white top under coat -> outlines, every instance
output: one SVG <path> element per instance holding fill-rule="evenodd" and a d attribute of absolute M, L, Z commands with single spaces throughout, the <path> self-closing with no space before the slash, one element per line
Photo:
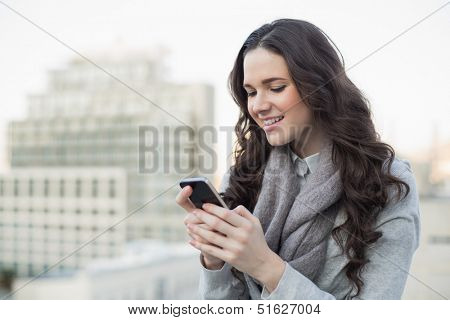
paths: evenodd
<path fill-rule="evenodd" d="M 319 161 L 320 156 L 319 158 L 320 153 L 316 153 L 312 155 L 308 156 L 304 158 L 300 158 L 292 149 L 289 145 L 288 149 L 291 158 L 294 164 L 297 174 L 301 177 L 305 177 L 310 173 L 314 172 L 318 165 Z"/>

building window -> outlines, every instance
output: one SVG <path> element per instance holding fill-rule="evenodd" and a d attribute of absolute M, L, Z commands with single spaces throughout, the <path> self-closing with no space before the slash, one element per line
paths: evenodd
<path fill-rule="evenodd" d="M 115 180 L 112 180 L 112 178 L 109 182 L 109 196 L 110 198 L 114 198 L 116 195 L 115 184 Z"/>
<path fill-rule="evenodd" d="M 0 180 L 0 196 L 3 196 L 4 194 L 4 182 L 1 178 Z"/>
<path fill-rule="evenodd" d="M 95 178 L 92 182 L 92 197 L 97 197 L 98 195 L 98 180 L 96 179 Z"/>
<path fill-rule="evenodd" d="M 44 182 L 44 197 L 48 197 L 49 195 L 49 183 L 48 179 L 45 179 Z"/>
<path fill-rule="evenodd" d="M 429 242 L 432 244 L 450 244 L 450 235 L 433 235 L 429 237 Z"/>
<path fill-rule="evenodd" d="M 28 264 L 28 276 L 31 277 L 33 276 L 33 266 L 32 264 Z"/>
<path fill-rule="evenodd" d="M 65 182 L 62 178 L 59 183 L 59 193 L 61 197 L 64 197 L 65 191 Z"/>
<path fill-rule="evenodd" d="M 81 186 L 81 181 L 82 180 L 78 179 L 76 181 L 76 197 L 78 197 L 78 199 L 81 195 L 81 190 L 82 184 Z"/>
<path fill-rule="evenodd" d="M 29 196 L 31 197 L 33 196 L 34 182 L 32 179 L 30 179 L 28 185 L 29 188 L 28 189 Z"/>
<path fill-rule="evenodd" d="M 13 192 L 14 196 L 17 197 L 19 192 L 18 190 L 18 186 L 19 182 L 17 179 L 14 179 Z"/>
<path fill-rule="evenodd" d="M 154 291 L 155 299 L 156 299 L 160 300 L 165 298 L 166 284 L 166 282 L 164 278 L 158 278 L 155 284 L 155 293 Z"/>
<path fill-rule="evenodd" d="M 14 274 L 18 274 L 19 265 L 18 262 L 13 262 L 12 266 L 13 272 Z"/>

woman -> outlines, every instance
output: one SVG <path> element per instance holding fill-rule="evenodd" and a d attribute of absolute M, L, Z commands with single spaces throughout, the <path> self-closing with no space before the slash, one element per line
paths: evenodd
<path fill-rule="evenodd" d="M 223 179 L 221 189 L 225 201 L 231 211 L 209 204 L 197 210 L 189 200 L 192 189 L 186 186 L 177 197 L 177 201 L 188 213 L 184 221 L 192 239 L 190 243 L 201 252 L 200 296 L 209 299 L 400 299 L 403 292 L 413 254 L 418 247 L 420 223 L 418 198 L 413 175 L 408 161 L 396 159 L 393 147 L 380 141 L 372 121 L 368 101 L 346 75 L 343 64 L 323 32 L 312 24 L 301 20 L 281 19 L 262 26 L 250 34 L 241 48 L 229 77 L 229 89 L 240 110 L 240 116 L 235 128 L 238 146 L 234 155 L 235 162 Z"/>

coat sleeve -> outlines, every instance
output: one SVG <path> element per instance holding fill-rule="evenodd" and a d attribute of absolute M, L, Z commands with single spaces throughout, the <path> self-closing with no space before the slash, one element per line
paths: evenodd
<path fill-rule="evenodd" d="M 418 247 L 420 232 L 420 224 L 419 201 L 414 177 L 408 163 L 408 168 L 398 176 L 410 186 L 410 192 L 404 199 L 387 206 L 379 215 L 375 229 L 383 233 L 382 237 L 375 243 L 367 249 L 367 257 L 369 261 L 363 269 L 361 276 L 364 282 L 361 292 L 357 299 L 400 299 L 404 290 L 413 255 Z M 337 298 L 331 294 L 322 290 L 311 281 L 286 263 L 285 271 L 280 280 L 277 287 L 270 293 L 264 287 L 260 298 L 270 300 L 299 299 L 312 299 L 316 300 Z"/>
<path fill-rule="evenodd" d="M 231 271 L 232 266 L 228 263 L 225 262 L 224 266 L 219 270 L 213 270 L 207 269 L 204 263 L 202 254 L 200 254 L 200 261 L 201 269 L 199 283 L 199 293 L 200 299 L 207 299 L 214 300 L 225 299 L 230 300 L 249 299 L 249 291 L 247 285 L 238 279 L 234 277 Z M 228 181 L 230 173 L 229 169 L 223 176 L 219 190 L 219 192 L 224 192 L 228 185 Z"/>
<path fill-rule="evenodd" d="M 205 267 L 202 257 L 200 253 L 200 258 L 201 270 L 199 282 L 199 291 L 200 299 L 217 300 L 249 300 L 249 291 L 245 281 L 240 283 L 240 280 L 234 277 L 231 271 L 232 266 L 225 262 L 224 266 L 219 270 L 210 270 Z"/>

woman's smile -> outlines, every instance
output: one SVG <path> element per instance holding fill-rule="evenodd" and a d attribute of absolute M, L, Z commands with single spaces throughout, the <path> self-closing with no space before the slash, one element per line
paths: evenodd
<path fill-rule="evenodd" d="M 284 118 L 284 116 L 281 116 L 273 118 L 266 120 L 264 120 L 263 124 L 263 128 L 266 132 L 270 132 L 276 129 L 282 122 Z"/>

